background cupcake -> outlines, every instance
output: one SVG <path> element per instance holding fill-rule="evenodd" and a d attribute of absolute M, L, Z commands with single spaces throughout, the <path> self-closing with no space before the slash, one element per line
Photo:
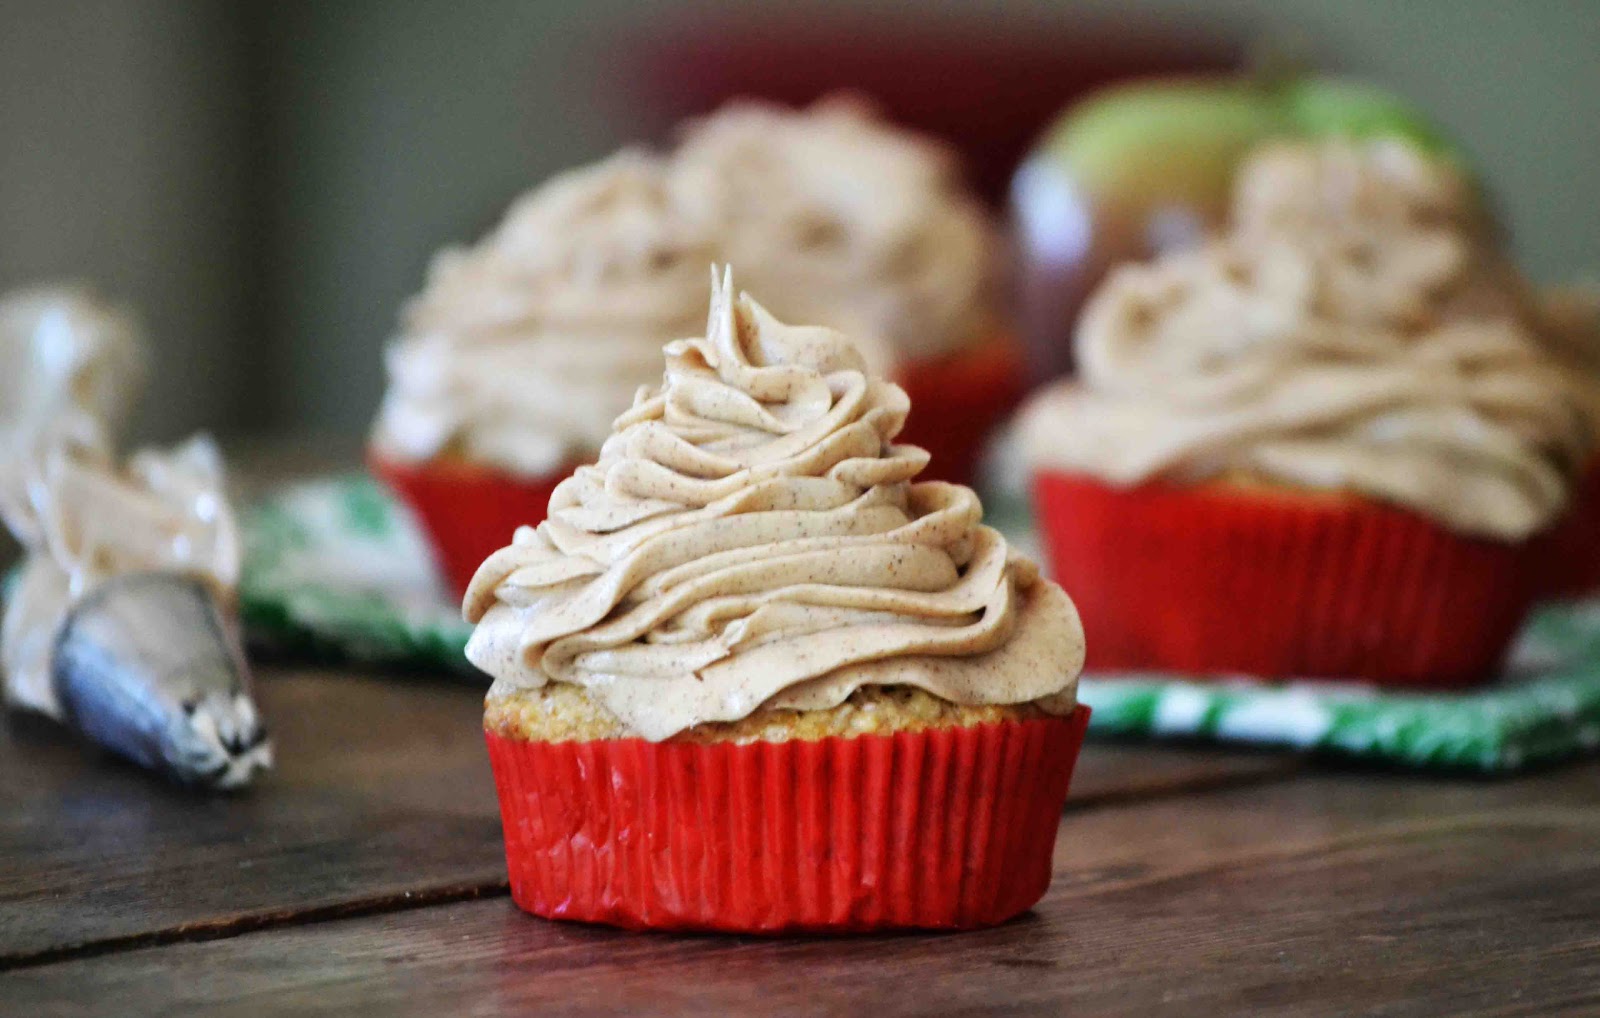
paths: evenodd
<path fill-rule="evenodd" d="M 1024 440 L 1035 467 L 1036 500 L 1057 577 L 1073 589 L 1094 642 L 1090 667 L 1287 676 L 1349 676 L 1412 684 L 1455 684 L 1483 678 L 1499 659 L 1534 593 L 1535 537 L 1555 525 L 1567 509 L 1573 478 L 1594 439 L 1571 368 L 1550 354 L 1529 315 L 1525 288 L 1506 267 L 1454 172 L 1397 141 L 1266 149 L 1242 175 L 1229 232 L 1202 249 L 1119 270 L 1089 303 L 1077 336 L 1083 380 L 1044 391 L 1024 414 Z"/>
<path fill-rule="evenodd" d="M 614 407 L 626 404 L 637 387 L 658 378 L 661 344 L 696 330 L 704 305 L 706 268 L 714 254 L 710 240 L 677 206 L 661 159 L 627 150 L 597 165 L 560 175 L 517 202 L 494 232 L 471 249 L 445 251 L 433 262 L 425 289 L 404 311 L 402 333 L 387 351 L 390 384 L 371 438 L 372 465 L 420 517 L 449 581 L 460 589 L 486 554 L 505 543 L 516 526 L 541 520 L 552 489 L 578 463 L 593 458 L 608 433 Z"/>
<path fill-rule="evenodd" d="M 914 483 L 927 454 L 894 441 L 909 409 L 904 391 L 871 375 L 850 342 L 832 329 L 786 327 L 725 282 L 715 294 L 707 337 L 669 345 L 665 381 L 620 416 L 597 464 L 581 468 L 555 492 L 548 521 L 488 558 L 471 583 L 463 611 L 477 625 L 467 656 L 494 677 L 485 724 L 501 802 L 513 898 L 536 914 L 638 927 L 763 931 L 975 926 L 999 922 L 1031 906 L 1048 885 L 1055 828 L 1088 713 L 1073 698 L 1084 645 L 1072 602 L 984 525 L 972 490 L 938 482 Z"/>
<path fill-rule="evenodd" d="M 963 186 L 952 151 L 930 139 L 891 126 L 858 101 L 834 97 L 801 112 L 767 104 L 735 103 L 687 127 L 675 158 L 675 180 L 688 203 L 719 237 L 724 259 L 738 266 L 746 282 L 783 318 L 831 324 L 857 338 L 870 364 L 903 384 L 916 407 L 907 425 L 907 440 L 930 450 L 932 476 L 968 482 L 988 431 L 1021 399 L 1020 353 L 996 310 L 998 238 L 980 201 Z"/>
<path fill-rule="evenodd" d="M 1379 311 L 1409 326 L 1472 317 L 1507 319 L 1538 336 L 1558 368 L 1567 373 L 1562 387 L 1585 418 L 1588 444 L 1567 512 L 1540 537 L 1542 565 L 1536 591 L 1543 596 L 1573 596 L 1600 587 L 1600 307 L 1600 295 L 1579 286 L 1540 291 L 1524 278 L 1495 240 L 1496 229 L 1477 187 L 1459 171 L 1459 161 L 1434 157 L 1406 144 L 1389 143 L 1370 146 L 1283 144 L 1260 149 L 1241 177 L 1236 230 L 1266 237 L 1296 231 L 1344 245 L 1355 282 L 1345 290 L 1366 289 L 1351 302 L 1379 300 Z M 1387 293 L 1377 285 L 1388 271 L 1385 265 L 1367 264 L 1373 250 L 1398 247 L 1393 236 L 1412 236 L 1412 261 L 1422 264 L 1428 256 L 1459 266 L 1462 274 L 1444 293 L 1431 293 L 1426 280 L 1390 273 Z M 1469 258 L 1459 254 L 1463 244 L 1475 248 Z"/>

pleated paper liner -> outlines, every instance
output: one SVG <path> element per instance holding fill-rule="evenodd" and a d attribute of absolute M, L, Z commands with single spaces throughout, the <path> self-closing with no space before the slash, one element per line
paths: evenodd
<path fill-rule="evenodd" d="M 1074 598 L 1088 636 L 1088 669 L 1293 677 L 1330 676 L 1412 687 L 1459 688 L 1487 680 L 1500 663 L 1532 600 L 1538 563 L 1532 544 L 1517 545 L 1461 536 L 1416 513 L 1368 500 L 1217 485 L 1190 487 L 1154 483 L 1120 490 L 1080 475 L 1046 472 L 1035 477 L 1036 514 L 1053 575 Z"/>
<path fill-rule="evenodd" d="M 522 478 L 475 464 L 437 460 L 420 464 L 405 463 L 373 453 L 368 456 L 370 470 L 411 510 L 426 533 L 438 565 L 454 593 L 461 596 L 478 567 L 489 554 L 509 544 L 518 525 L 537 525 L 546 518 L 549 500 L 556 486 L 570 474 L 570 469 L 543 477 Z"/>
<path fill-rule="evenodd" d="M 1080 706 L 1071 716 L 883 735 L 747 744 L 628 740 L 548 743 L 485 733 L 501 804 L 511 891 L 516 904 L 535 915 L 643 929 L 743 932 L 857 932 L 897 928 L 962 929 L 998 924 L 1038 902 L 1050 881 L 1054 838 L 1090 712 Z"/>
<path fill-rule="evenodd" d="M 918 446 L 930 452 L 930 464 L 922 477 L 972 485 L 988 436 L 1014 410 L 1025 392 L 1025 367 L 1019 347 L 1008 334 L 976 347 L 945 357 L 911 362 L 898 368 L 895 380 L 906 390 L 912 405 L 905 429 L 895 441 Z"/>
<path fill-rule="evenodd" d="M 1577 598 L 1600 591 L 1600 460 L 1591 463 L 1574 490 L 1571 508 L 1562 521 L 1540 543 L 1544 561 L 1540 594 L 1545 597 L 1563 599 Z"/>

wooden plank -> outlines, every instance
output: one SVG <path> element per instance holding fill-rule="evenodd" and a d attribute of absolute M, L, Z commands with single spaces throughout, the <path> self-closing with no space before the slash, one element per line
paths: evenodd
<path fill-rule="evenodd" d="M 1387 1015 L 1593 1013 L 1600 1003 L 1600 852 L 1600 767 L 1592 764 L 1560 774 L 1498 784 L 1453 783 L 1367 775 L 1327 776 L 1068 814 L 1058 848 L 1056 882 L 1039 910 L 1002 928 L 961 935 L 769 940 L 631 934 L 545 922 L 518 914 L 506 900 L 465 903 L 116 954 L 14 972 L 0 978 L 0 999 L 32 1016 L 81 1014 L 114 1000 L 119 1014 L 381 1014 L 868 1013 L 883 1017 L 924 1013 L 1275 1014 L 1383 1013 Z"/>
<path fill-rule="evenodd" d="M 0 726 L 0 954 L 11 958 L 65 951 L 93 942 L 136 938 L 158 931 L 227 926 L 303 910 L 351 907 L 418 894 L 456 897 L 503 885 L 503 856 L 490 778 L 480 738 L 481 694 L 457 685 L 268 669 L 258 683 L 259 698 L 276 743 L 278 766 L 258 787 L 232 797 L 207 797 L 170 786 L 72 741 L 59 727 L 20 716 Z"/>
<path fill-rule="evenodd" d="M 209 798 L 166 786 L 143 773 L 77 745 L 53 725 L 19 716 L 0 726 L 0 966 L 148 939 L 222 934 L 316 914 L 371 910 L 501 891 L 504 881 L 497 809 L 479 729 L 481 693 L 457 684 L 309 669 L 267 668 L 257 689 L 277 746 L 278 767 L 259 787 L 236 797 Z M 1293 758 L 1091 744 L 1082 758 L 1077 784 L 1083 804 L 1286 774 Z"/>
<path fill-rule="evenodd" d="M 1074 773 L 1068 808 L 1073 810 L 1119 802 L 1280 779 L 1291 776 L 1307 766 L 1305 757 L 1286 751 L 1268 750 L 1256 751 L 1155 743 L 1105 742 L 1091 739 L 1084 749 Z"/>

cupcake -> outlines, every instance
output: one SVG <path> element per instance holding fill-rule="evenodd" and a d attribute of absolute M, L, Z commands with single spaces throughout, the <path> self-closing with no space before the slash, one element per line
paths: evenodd
<path fill-rule="evenodd" d="M 598 164 L 558 176 L 516 203 L 491 235 L 469 250 L 446 250 L 433 261 L 425 290 L 405 309 L 401 334 L 386 351 L 389 385 L 370 441 L 371 466 L 415 512 L 451 585 L 460 591 L 484 557 L 505 543 L 517 526 L 541 520 L 552 491 L 576 464 L 592 459 L 609 432 L 613 408 L 626 404 L 636 389 L 658 378 L 661 345 L 696 330 L 705 305 L 705 269 L 715 250 L 674 201 L 665 163 L 655 156 L 628 150 Z"/>
<path fill-rule="evenodd" d="M 998 237 L 979 199 L 962 187 L 954 154 L 939 143 L 888 125 L 858 101 L 833 98 L 800 112 L 756 103 L 737 103 L 688 126 L 674 158 L 674 175 L 688 203 L 720 238 L 723 257 L 781 318 L 830 325 L 856 338 L 871 368 L 888 374 L 906 389 L 914 405 L 905 438 L 931 452 L 931 475 L 964 483 L 971 480 L 987 434 L 1014 408 L 1023 393 L 1021 351 L 996 312 Z"/>
<path fill-rule="evenodd" d="M 1082 379 L 1045 390 L 1025 409 L 1020 430 L 1033 471 L 1037 511 L 1056 578 L 1072 589 L 1094 644 L 1089 668 L 1214 674 L 1353 677 L 1394 684 L 1453 686 L 1485 679 L 1499 661 L 1535 593 L 1538 542 L 1566 513 L 1576 472 L 1595 443 L 1581 385 L 1537 330 L 1525 288 L 1498 253 L 1473 198 L 1454 170 L 1397 141 L 1268 146 L 1242 171 L 1228 232 L 1196 250 L 1117 270 L 1089 302 L 1075 338 Z"/>
<path fill-rule="evenodd" d="M 998 923 L 1032 906 L 1048 886 L 1055 831 L 1088 714 L 1074 699 L 1084 640 L 1072 602 L 987 526 L 971 489 L 915 479 L 929 461 L 924 450 L 893 443 L 911 407 L 902 388 L 875 377 L 841 332 L 784 325 L 724 279 L 714 290 L 706 336 L 668 344 L 665 379 L 618 418 L 596 464 L 582 467 L 556 489 L 544 524 L 524 528 L 482 564 L 465 595 L 464 616 L 476 625 L 466 656 L 493 677 L 484 723 L 501 805 L 512 894 L 519 906 L 541 916 L 640 928 L 760 932 L 972 927 Z"/>

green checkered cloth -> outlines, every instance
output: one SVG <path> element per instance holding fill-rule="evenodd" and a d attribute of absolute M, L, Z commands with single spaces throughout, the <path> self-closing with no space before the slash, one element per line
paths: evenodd
<path fill-rule="evenodd" d="M 1533 615 L 1500 681 L 1467 693 L 1404 693 L 1357 684 L 1319 681 L 1197 681 L 1170 675 L 1085 676 L 1080 697 L 1094 709 L 1091 731 L 1133 737 L 1191 739 L 1300 748 L 1409 766 L 1502 773 L 1579 754 L 1600 744 L 1600 601 L 1545 606 Z M 246 519 L 246 560 L 240 600 L 251 643 L 258 650 L 447 672 L 472 683 L 485 681 L 462 656 L 470 630 L 432 569 L 426 546 L 410 517 L 366 477 L 352 476 L 303 483 L 284 490 L 254 509 Z M 989 519 L 1025 551 L 1036 546 L 1025 505 L 1003 498 L 991 501 Z"/>

